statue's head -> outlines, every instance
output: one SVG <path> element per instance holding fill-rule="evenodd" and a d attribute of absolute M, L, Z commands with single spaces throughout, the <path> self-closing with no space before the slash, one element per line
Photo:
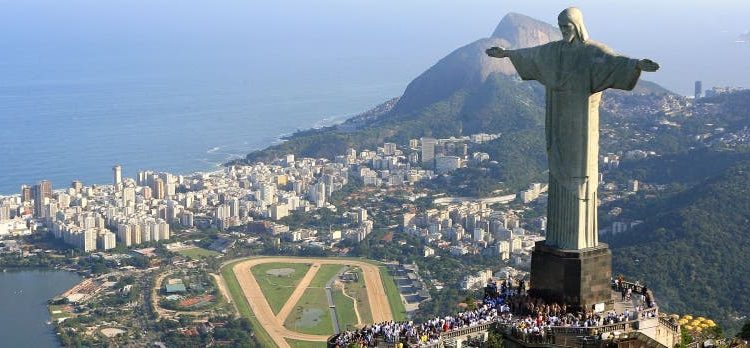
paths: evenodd
<path fill-rule="evenodd" d="M 563 41 L 572 42 L 577 39 L 583 42 L 587 41 L 589 37 L 583 21 L 583 17 L 582 13 L 578 8 L 570 7 L 561 12 L 558 17 L 558 24 L 562 33 Z"/>

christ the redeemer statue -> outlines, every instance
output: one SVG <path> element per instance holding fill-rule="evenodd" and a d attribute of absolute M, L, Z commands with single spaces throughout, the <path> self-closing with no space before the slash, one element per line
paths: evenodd
<path fill-rule="evenodd" d="M 653 72 L 659 69 L 659 65 L 648 59 L 637 60 L 618 55 L 604 45 L 590 40 L 580 11 L 576 8 L 568 8 L 559 15 L 558 22 L 562 35 L 562 40 L 534 47 L 512 50 L 495 47 L 485 50 L 490 57 L 509 58 L 522 79 L 538 81 L 546 87 L 546 141 L 549 170 L 548 220 L 546 245 L 559 249 L 576 250 L 596 247 L 598 243 L 597 214 L 599 107 L 602 91 L 609 88 L 633 90 L 642 71 Z"/>

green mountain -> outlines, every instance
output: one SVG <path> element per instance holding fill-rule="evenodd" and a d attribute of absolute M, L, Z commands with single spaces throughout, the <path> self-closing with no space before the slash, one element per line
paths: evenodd
<path fill-rule="evenodd" d="M 635 179 L 650 187 L 624 199 L 603 204 L 598 212 L 604 228 L 614 220 L 643 220 L 642 224 L 619 235 L 602 237 L 614 251 L 613 266 L 616 273 L 643 280 L 658 294 L 658 299 L 665 310 L 711 317 L 721 323 L 727 332 L 734 333 L 750 313 L 750 288 L 747 280 L 750 273 L 750 224 L 750 187 L 747 183 L 750 175 L 750 97 L 749 90 L 702 99 L 697 103 L 669 116 L 659 115 L 649 124 L 645 117 L 635 122 L 641 125 L 637 130 L 641 137 L 653 139 L 638 146 L 650 146 L 660 154 L 643 159 L 623 161 L 618 169 L 605 171 L 605 181 L 624 186 L 628 180 Z M 611 217 L 608 213 L 615 207 L 623 209 L 619 217 Z M 626 136 L 621 136 L 619 148 L 627 148 Z M 622 112 L 612 116 L 609 122 L 613 123 L 622 116 Z"/>
<path fill-rule="evenodd" d="M 735 332 L 745 320 L 738 319 L 750 313 L 750 209 L 750 153 L 742 151 L 719 151 L 704 149 L 647 161 L 629 169 L 635 177 L 640 177 L 652 183 L 668 185 L 677 188 L 676 193 L 657 197 L 637 197 L 623 207 L 631 218 L 644 220 L 642 224 L 631 230 L 607 239 L 613 251 L 614 272 L 643 280 L 657 294 L 661 307 L 672 312 L 708 316 L 720 322 L 728 332 Z"/>
<path fill-rule="evenodd" d="M 512 189 L 526 185 L 529 180 L 543 179 L 543 173 L 546 168 L 546 155 L 544 151 L 544 89 L 537 82 L 522 82 L 516 75 L 511 63 L 506 59 L 492 59 L 484 53 L 485 49 L 494 46 L 516 48 L 538 45 L 560 38 L 559 30 L 553 26 L 523 15 L 511 13 L 502 19 L 490 37 L 481 39 L 456 49 L 412 81 L 400 98 L 391 100 L 370 111 L 354 117 L 339 125 L 295 133 L 281 144 L 249 154 L 244 161 L 268 161 L 287 153 L 303 156 L 332 158 L 350 148 L 373 148 L 387 141 L 405 144 L 410 139 L 426 136 L 445 137 L 484 133 L 503 133 L 500 138 L 488 144 L 483 144 L 479 150 L 489 153 L 491 160 L 498 162 L 499 169 L 489 171 L 491 180 L 504 182 Z M 622 103 L 642 104 L 632 98 L 645 98 L 645 103 L 654 104 L 660 95 L 669 92 L 651 83 L 640 83 L 635 94 L 605 93 L 605 104 L 618 105 Z"/>

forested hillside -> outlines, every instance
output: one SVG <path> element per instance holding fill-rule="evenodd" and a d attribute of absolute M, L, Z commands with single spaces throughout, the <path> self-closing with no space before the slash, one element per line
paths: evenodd
<path fill-rule="evenodd" d="M 750 312 L 750 224 L 750 153 L 724 153 L 704 152 L 691 158 L 687 156 L 660 161 L 651 161 L 652 169 L 641 172 L 645 178 L 674 185 L 683 185 L 688 188 L 668 196 L 654 199 L 638 198 L 624 208 L 632 217 L 644 219 L 644 223 L 632 230 L 608 239 L 613 251 L 614 271 L 643 281 L 659 295 L 660 304 L 668 311 L 710 316 L 718 320 L 730 331 L 736 331 L 743 321 L 738 319 Z"/>

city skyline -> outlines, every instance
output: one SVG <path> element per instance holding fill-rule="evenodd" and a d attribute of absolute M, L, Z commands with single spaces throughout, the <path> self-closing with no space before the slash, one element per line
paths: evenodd
<path fill-rule="evenodd" d="M 140 11 L 119 1 L 93 4 L 81 1 L 63 6 L 42 1 L 0 4 L 0 17 L 5 25 L 0 46 L 5 53 L 0 71 L 8 78 L 0 93 L 5 102 L 0 117 L 10 126 L 0 130 L 0 162 L 5 164 L 0 182 L 0 194 L 15 193 L 21 183 L 49 178 L 66 182 L 76 177 L 103 184 L 109 175 L 104 165 L 123 163 L 129 176 L 139 167 L 185 173 L 210 168 L 278 141 L 281 135 L 343 120 L 402 93 L 408 82 L 454 49 L 488 35 L 507 12 L 518 12 L 555 24 L 549 6 L 568 6 L 562 2 L 546 3 L 472 1 L 465 3 L 432 3 L 420 1 L 403 4 L 390 1 L 355 4 L 336 0 L 320 10 L 303 3 L 288 7 L 278 4 L 231 4 L 226 7 L 178 6 L 143 2 Z M 748 75 L 731 70 L 749 71 L 750 45 L 733 42 L 746 31 L 744 18 L 750 14 L 747 3 L 728 0 L 710 4 L 666 2 L 608 3 L 580 1 L 594 39 L 615 43 L 623 53 L 638 56 L 651 51 L 665 67 L 654 80 L 670 90 L 691 96 L 694 80 L 703 80 L 703 88 L 750 85 L 739 80 Z M 629 24 L 626 31 L 606 26 L 610 10 L 623 14 Z M 20 135 L 42 130 L 45 135 L 32 143 Z M 392 26 L 381 26 L 378 18 L 387 18 Z M 182 137 L 200 130 L 202 137 Z M 226 127 L 225 124 L 243 124 L 247 127 Z M 49 25 L 29 27 L 29 23 L 45 23 Z M 650 11 L 639 10 L 648 3 Z M 266 122 L 270 116 L 279 122 Z"/>

